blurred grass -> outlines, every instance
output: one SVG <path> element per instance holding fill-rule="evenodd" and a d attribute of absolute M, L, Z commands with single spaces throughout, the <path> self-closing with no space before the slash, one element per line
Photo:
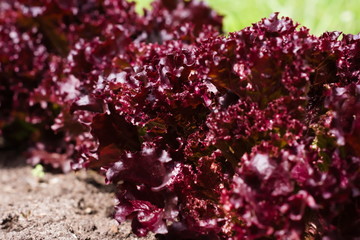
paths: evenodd
<path fill-rule="evenodd" d="M 206 0 L 207 3 L 224 16 L 224 25 L 225 31 L 230 32 L 241 30 L 243 28 L 249 26 L 253 23 L 257 22 L 262 18 L 267 17 L 274 12 L 280 12 L 280 16 L 288 16 L 300 24 L 309 28 L 312 34 L 319 35 L 326 31 L 340 31 L 347 33 L 356 34 L 360 32 L 360 0 L 250 0 Z M 137 3 L 137 9 L 140 13 L 143 8 L 149 6 L 151 0 L 135 0 Z"/>

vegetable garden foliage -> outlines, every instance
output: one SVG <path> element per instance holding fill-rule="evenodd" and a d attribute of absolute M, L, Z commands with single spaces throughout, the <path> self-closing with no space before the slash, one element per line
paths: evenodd
<path fill-rule="evenodd" d="M 161 239 L 299 239 L 310 237 L 329 239 L 350 239 L 360 235 L 359 201 L 360 189 L 360 35 L 343 35 L 338 32 L 327 32 L 318 38 L 288 18 L 279 19 L 277 13 L 238 32 L 223 36 L 221 17 L 201 2 L 158 0 L 153 3 L 153 9 L 140 16 L 135 13 L 134 4 L 119 0 L 72 0 L 12 1 L 1 2 L 0 54 L 1 102 L 0 125 L 6 148 L 27 142 L 33 164 L 39 161 L 67 170 L 71 158 L 73 168 L 93 168 L 104 174 L 107 182 L 116 184 L 118 201 L 114 218 L 120 222 L 131 219 L 134 233 L 142 237 L 152 230 Z"/>

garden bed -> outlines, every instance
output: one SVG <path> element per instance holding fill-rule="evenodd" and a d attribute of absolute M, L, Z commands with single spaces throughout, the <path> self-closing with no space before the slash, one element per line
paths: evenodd
<path fill-rule="evenodd" d="M 114 202 L 114 195 L 111 186 L 103 184 L 103 179 L 91 172 L 80 171 L 75 173 L 61 174 L 46 173 L 44 178 L 40 179 L 33 174 L 31 166 L 26 166 L 20 158 L 13 161 L 8 160 L 12 155 L 2 155 L 0 165 L 0 239 L 14 240 L 47 239 L 69 240 L 74 239 L 88 240 L 97 239 L 139 239 L 131 233 L 131 227 L 129 223 L 120 225 L 112 218 Z M 150 236 L 144 239 L 155 239 Z"/>

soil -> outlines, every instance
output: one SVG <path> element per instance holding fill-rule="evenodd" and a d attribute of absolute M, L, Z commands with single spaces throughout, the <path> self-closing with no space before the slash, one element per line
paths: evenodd
<path fill-rule="evenodd" d="M 112 218 L 115 203 L 114 190 L 111 186 L 103 184 L 104 178 L 91 171 L 72 172 L 67 174 L 58 174 L 46 172 L 44 177 L 40 178 L 34 174 L 31 167 L 27 165 L 21 157 L 14 157 L 14 154 L 0 153 L 0 239 L 5 240 L 51 240 L 55 239 L 64 240 L 96 240 L 101 239 L 108 240 L 112 239 L 129 240 L 140 239 L 131 233 L 131 225 L 127 222 L 120 225 Z M 150 235 L 143 240 L 151 240 L 155 239 L 154 235 Z"/>

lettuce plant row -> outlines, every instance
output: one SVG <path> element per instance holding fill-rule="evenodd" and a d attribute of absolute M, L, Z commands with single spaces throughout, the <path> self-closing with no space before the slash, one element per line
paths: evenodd
<path fill-rule="evenodd" d="M 10 148 L 22 144 L 29 148 L 29 160 L 33 163 L 41 162 L 64 170 L 87 168 L 96 169 L 105 176 L 106 181 L 117 186 L 117 202 L 114 217 L 118 221 L 132 220 L 132 231 L 139 236 L 146 236 L 151 230 L 160 239 L 350 239 L 360 236 L 360 186 L 360 36 L 328 31 L 319 37 L 310 34 L 308 28 L 300 27 L 289 18 L 279 18 L 277 13 L 238 32 L 223 36 L 221 17 L 202 2 L 158 0 L 142 15 L 135 14 L 134 4 L 119 0 L 66 1 L 54 0 L 18 0 L 1 2 L 0 52 L 1 104 L 0 128 L 5 147 Z"/>

